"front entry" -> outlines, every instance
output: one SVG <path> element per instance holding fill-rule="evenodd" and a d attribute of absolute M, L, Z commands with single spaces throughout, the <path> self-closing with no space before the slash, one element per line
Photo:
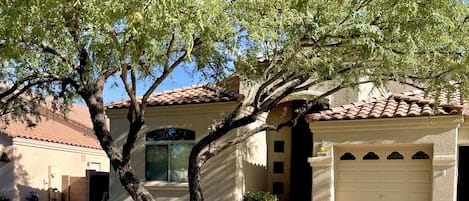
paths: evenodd
<path fill-rule="evenodd" d="M 459 146 L 458 175 L 458 191 L 457 193 L 458 201 L 465 201 L 469 200 L 469 191 L 467 190 L 469 187 L 469 146 L 461 146 L 460 148 Z"/>

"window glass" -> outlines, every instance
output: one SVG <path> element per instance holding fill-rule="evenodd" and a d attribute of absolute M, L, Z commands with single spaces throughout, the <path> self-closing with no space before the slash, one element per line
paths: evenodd
<path fill-rule="evenodd" d="M 191 150 L 195 142 L 195 132 L 190 130 L 175 128 L 166 128 L 152 131 L 146 134 L 146 173 L 145 177 L 147 181 L 158 180 L 158 181 L 187 182 L 188 180 L 188 161 Z"/>
<path fill-rule="evenodd" d="M 429 155 L 423 151 L 419 151 L 415 153 L 412 157 L 412 159 L 429 159 Z"/>
<path fill-rule="evenodd" d="M 163 128 L 165 129 L 160 129 L 152 131 L 146 134 L 146 141 L 153 141 L 172 140 L 194 140 L 195 138 L 195 132 L 190 130 L 185 129 L 173 128 Z"/>
<path fill-rule="evenodd" d="M 363 155 L 363 160 L 379 160 L 379 157 L 376 153 L 372 152 L 368 152 L 364 157 Z"/>
<path fill-rule="evenodd" d="M 400 153 L 396 151 L 393 152 L 387 156 L 387 159 L 390 160 L 400 160 L 404 159 L 404 156 Z"/>
<path fill-rule="evenodd" d="M 167 145 L 147 145 L 146 150 L 146 179 L 149 180 L 154 180 L 167 181 L 168 179 L 168 149 Z"/>
<path fill-rule="evenodd" d="M 170 170 L 171 174 L 170 181 L 177 182 L 187 182 L 188 180 L 188 160 L 193 144 L 172 144 L 170 147 Z"/>
<path fill-rule="evenodd" d="M 343 154 L 340 158 L 340 160 L 354 160 L 356 159 L 354 155 L 349 152 L 347 152 Z"/>

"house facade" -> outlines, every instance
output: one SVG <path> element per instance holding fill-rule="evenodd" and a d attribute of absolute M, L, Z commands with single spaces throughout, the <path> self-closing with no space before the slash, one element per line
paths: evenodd
<path fill-rule="evenodd" d="M 91 124 L 88 112 L 86 107 L 78 105 L 74 105 L 67 119 L 51 111 L 46 108 L 42 108 L 40 113 L 41 121 L 32 123 L 11 121 L 7 124 L 2 125 L 0 132 L 0 155 L 2 155 L 0 162 L 0 195 L 7 196 L 11 201 L 39 198 L 38 200 L 62 200 L 61 193 L 71 184 L 62 176 L 84 177 L 87 170 L 92 170 L 109 172 L 109 160 L 102 150 L 91 129 Z"/>
<path fill-rule="evenodd" d="M 468 200 L 467 186 L 468 180 L 467 172 L 468 164 L 467 160 L 469 136 L 467 121 L 466 105 L 459 95 L 440 97 L 440 102 L 437 106 L 431 98 L 425 98 L 422 92 L 414 91 L 408 93 L 392 94 L 378 98 L 349 104 L 312 114 L 307 116 L 310 127 L 314 132 L 314 147 L 313 156 L 308 159 L 312 167 L 312 200 L 317 201 L 386 201 L 390 200 L 411 201 L 457 201 Z"/>

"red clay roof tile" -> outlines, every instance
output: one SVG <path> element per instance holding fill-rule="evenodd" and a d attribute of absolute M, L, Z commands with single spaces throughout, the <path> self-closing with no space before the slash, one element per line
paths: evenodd
<path fill-rule="evenodd" d="M 29 124 L 26 122 L 10 120 L 7 125 L 5 122 L 0 122 L 0 133 L 8 136 L 12 138 L 18 137 L 43 141 L 57 143 L 89 148 L 96 149 L 102 149 L 98 141 L 93 133 L 91 126 L 91 121 L 87 107 L 74 104 L 68 116 L 66 121 L 62 116 L 47 109 L 42 110 L 40 117 L 42 119 L 34 125 Z"/>
<path fill-rule="evenodd" d="M 362 119 L 385 118 L 410 117 L 425 116 L 435 115 L 435 101 L 431 98 L 426 97 L 422 91 L 414 90 L 415 91 L 406 92 L 399 94 L 388 94 L 384 96 L 370 99 L 369 101 L 362 101 L 352 104 L 347 104 L 343 106 L 334 108 L 316 113 L 306 115 L 307 122 L 316 121 L 343 120 L 344 119 Z M 465 109 L 468 105 L 466 101 L 458 101 L 461 96 L 458 91 L 449 95 L 442 95 L 438 96 L 439 105 L 438 106 L 436 115 L 450 115 L 465 114 Z"/>
<path fill-rule="evenodd" d="M 239 95 L 234 92 L 226 90 L 223 88 L 212 85 L 196 85 L 187 87 L 166 91 L 155 93 L 150 96 L 148 100 L 148 106 L 164 106 L 173 105 L 194 104 L 204 103 L 223 102 L 236 101 Z M 107 105 L 107 109 L 113 109 L 128 108 L 130 105 L 130 100 L 128 99 L 118 101 L 114 101 Z"/>

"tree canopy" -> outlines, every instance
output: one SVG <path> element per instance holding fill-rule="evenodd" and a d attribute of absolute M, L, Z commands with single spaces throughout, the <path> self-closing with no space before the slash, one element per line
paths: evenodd
<path fill-rule="evenodd" d="M 26 112 L 34 112 L 34 107 L 21 107 L 24 102 L 20 97 L 28 96 L 33 106 L 45 101 L 45 97 L 55 97 L 59 109 L 66 110 L 73 99 L 82 99 L 90 109 L 95 132 L 126 190 L 137 200 L 152 200 L 151 195 L 142 187 L 132 171 L 130 163 L 130 152 L 134 146 L 137 134 L 144 122 L 146 100 L 161 82 L 177 67 L 194 68 L 201 71 L 207 78 L 218 78 L 235 70 L 242 80 L 251 85 L 242 103 L 222 121 L 214 125 L 208 136 L 200 141 L 193 152 L 194 162 L 207 160 L 218 152 L 200 154 L 204 147 L 233 129 L 255 122 L 256 116 L 271 109 L 283 98 L 292 93 L 319 86 L 327 86 L 328 90 L 315 99 L 328 95 L 341 88 L 353 87 L 363 82 L 373 82 L 380 85 L 390 79 L 435 91 L 448 90 L 458 86 L 464 94 L 468 94 L 466 49 L 468 44 L 468 7 L 466 3 L 456 0 L 401 1 L 379 0 L 342 0 L 336 1 L 306 0 L 230 0 L 180 0 L 172 1 L 158 0 L 132 1 L 110 0 L 103 1 L 91 0 L 64 1 L 60 0 L 27 1 L 17 0 L 0 0 L 0 77 L 2 81 L 2 89 L 0 94 L 2 114 L 9 113 L 20 116 Z M 129 131 L 124 148 L 115 147 L 104 120 L 103 87 L 111 76 L 119 76 L 132 103 L 127 116 L 129 120 Z M 137 98 L 136 88 L 143 83 L 150 84 L 142 97 Z M 195 196 L 198 185 L 191 185 L 191 199 L 200 200 L 203 196 Z M 268 129 L 274 129 L 279 126 L 265 125 L 252 132 Z M 226 143 L 226 147 L 243 140 Z M 191 182 L 197 182 L 198 178 L 192 178 Z M 241 113 L 248 108 L 249 113 Z M 234 70 L 232 63 L 236 59 Z"/>

